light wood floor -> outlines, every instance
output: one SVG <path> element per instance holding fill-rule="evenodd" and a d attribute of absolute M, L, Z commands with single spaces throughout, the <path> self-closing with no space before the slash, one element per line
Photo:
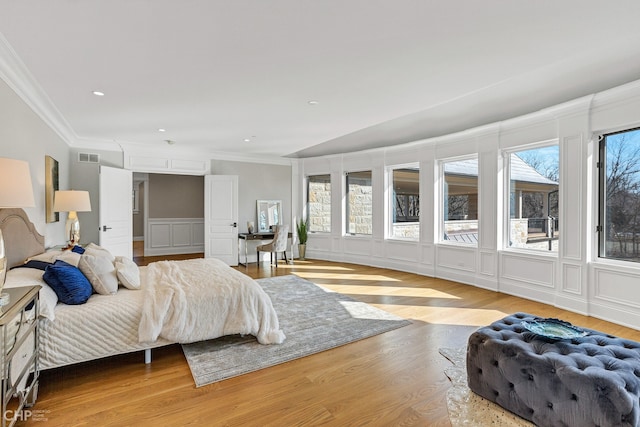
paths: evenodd
<path fill-rule="evenodd" d="M 280 265 L 277 270 L 265 264 L 258 270 L 254 264 L 238 269 L 254 278 L 293 274 L 414 321 L 412 325 L 335 349 L 200 388 L 195 387 L 180 346 L 176 345 L 154 350 L 152 365 L 144 365 L 141 352 L 49 371 L 42 372 L 39 400 L 33 410 L 48 422 L 27 422 L 20 425 L 51 426 L 306 426 L 450 426 L 444 397 L 450 385 L 442 370 L 450 364 L 438 352 L 439 347 L 463 347 L 471 331 L 513 312 L 522 311 L 545 317 L 561 318 L 576 324 L 640 341 L 640 332 L 538 303 L 461 284 L 402 272 L 341 263 L 296 260 L 294 265 Z M 149 259 L 138 259 L 143 264 Z"/>

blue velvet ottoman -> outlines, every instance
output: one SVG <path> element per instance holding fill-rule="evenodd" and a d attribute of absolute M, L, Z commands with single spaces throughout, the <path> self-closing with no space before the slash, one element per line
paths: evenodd
<path fill-rule="evenodd" d="M 469 337 L 467 351 L 467 369 L 468 385 L 472 391 L 539 426 L 603 427 L 608 426 L 640 426 L 640 343 L 611 336 L 590 329 L 582 328 L 589 335 L 568 339 L 552 340 L 530 332 L 521 325 L 523 321 L 532 322 L 539 318 L 531 314 L 516 313 L 479 329 Z"/>

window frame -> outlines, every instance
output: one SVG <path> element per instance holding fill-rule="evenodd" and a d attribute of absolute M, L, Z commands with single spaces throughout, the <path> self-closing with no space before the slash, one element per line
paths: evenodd
<path fill-rule="evenodd" d="M 372 237 L 373 235 L 374 206 L 373 201 L 373 169 L 365 169 L 363 170 L 356 170 L 344 172 L 344 179 L 343 181 L 345 185 L 344 196 L 344 212 L 343 216 L 344 224 L 344 236 L 355 237 Z M 350 209 L 349 196 L 350 192 L 349 187 L 349 180 L 348 176 L 351 174 L 358 174 L 361 173 L 370 173 L 371 197 L 372 197 L 371 204 L 371 233 L 366 233 L 350 232 L 350 223 L 349 219 Z"/>
<path fill-rule="evenodd" d="M 594 261 L 606 263 L 623 267 L 636 268 L 640 267 L 640 258 L 636 261 L 608 256 L 603 255 L 606 250 L 605 246 L 607 241 L 606 224 L 607 219 L 606 210 L 606 182 L 607 184 L 606 169 L 607 160 L 606 153 L 606 138 L 608 137 L 630 132 L 636 132 L 640 131 L 640 125 L 633 126 L 622 129 L 598 132 L 594 134 L 593 138 L 598 144 L 597 148 L 598 154 L 595 164 L 597 178 L 596 179 L 598 187 L 596 191 L 597 197 L 596 209 L 597 213 L 596 238 L 595 246 Z M 638 147 L 640 150 L 640 142 Z"/>
<path fill-rule="evenodd" d="M 473 243 L 446 239 L 444 237 L 446 231 L 445 218 L 445 197 L 449 197 L 448 191 L 445 192 L 446 179 L 445 164 L 470 160 L 474 160 L 477 162 L 476 191 L 479 199 L 480 167 L 480 157 L 478 152 L 467 155 L 456 157 L 445 158 L 438 160 L 439 193 L 438 202 L 438 234 L 436 240 L 437 244 L 449 245 L 462 247 L 479 248 L 480 224 L 480 212 L 477 208 L 478 242 Z"/>
<path fill-rule="evenodd" d="M 546 250 L 531 248 L 512 246 L 510 245 L 511 209 L 511 154 L 554 146 L 558 147 L 558 190 L 558 194 L 562 185 L 561 180 L 561 173 L 560 169 L 561 165 L 560 153 L 561 149 L 558 139 L 551 139 L 528 144 L 519 145 L 502 150 L 503 172 L 504 181 L 503 182 L 504 187 L 502 204 L 503 202 L 502 241 L 502 249 L 506 251 L 519 252 L 523 252 L 545 256 L 559 257 L 559 250 Z M 560 209 L 561 198 L 558 195 L 558 212 Z M 562 237 L 558 231 L 558 243 Z M 560 214 L 556 220 L 560 222 Z M 561 230 L 560 225 L 557 230 Z"/>
<path fill-rule="evenodd" d="M 330 234 L 332 231 L 332 216 L 333 210 L 332 206 L 334 186 L 332 184 L 332 178 L 331 173 L 326 173 L 322 174 L 318 174 L 308 175 L 305 177 L 306 187 L 306 202 L 305 207 L 306 219 L 309 223 L 308 232 L 315 234 Z M 329 207 L 330 205 L 329 213 L 329 230 L 327 231 L 324 230 L 320 231 L 311 229 L 311 220 L 312 218 L 310 208 L 310 185 L 312 177 L 328 177 L 328 183 L 330 184 Z"/>
<path fill-rule="evenodd" d="M 394 240 L 416 242 L 420 240 L 421 216 L 421 209 L 418 215 L 416 221 L 406 221 L 409 222 L 418 222 L 418 235 L 415 237 L 409 237 L 395 236 L 394 231 L 395 206 L 394 171 L 406 169 L 416 170 L 418 174 L 418 191 L 417 195 L 420 204 L 420 185 L 421 178 L 420 163 L 417 162 L 387 166 L 385 172 L 385 240 Z"/>

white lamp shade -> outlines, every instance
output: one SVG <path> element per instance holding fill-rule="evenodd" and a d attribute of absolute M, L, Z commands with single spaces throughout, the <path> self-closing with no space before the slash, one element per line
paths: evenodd
<path fill-rule="evenodd" d="M 63 191 L 56 191 L 54 197 L 54 211 L 59 212 L 87 212 L 91 211 L 90 197 L 88 191 L 82 191 L 67 190 Z"/>
<path fill-rule="evenodd" d="M 11 208 L 34 207 L 35 203 L 29 165 L 26 161 L 4 158 L 0 158 L 0 208 Z"/>

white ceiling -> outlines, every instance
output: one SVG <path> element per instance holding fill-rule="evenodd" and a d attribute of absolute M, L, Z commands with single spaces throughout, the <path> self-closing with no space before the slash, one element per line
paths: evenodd
<path fill-rule="evenodd" d="M 391 145 L 454 132 L 510 118 L 640 78 L 640 2 L 636 0 L 415 0 L 48 0 L 0 0 L 0 40 L 13 58 L 5 63 L 25 65 L 12 79 L 32 80 L 37 90 L 29 95 L 46 108 L 72 145 L 88 147 L 106 142 L 146 144 L 150 147 L 167 147 L 165 140 L 174 140 L 176 147 L 242 155 L 304 157 Z M 96 90 L 106 93 L 102 98 L 91 94 Z"/>

